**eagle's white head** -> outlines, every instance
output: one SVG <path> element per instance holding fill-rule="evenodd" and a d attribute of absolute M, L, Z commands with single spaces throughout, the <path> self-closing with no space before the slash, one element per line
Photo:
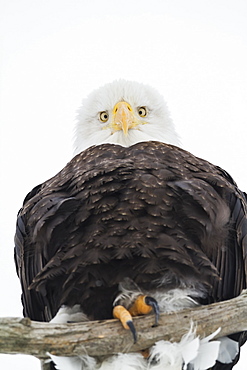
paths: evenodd
<path fill-rule="evenodd" d="M 91 146 L 106 143 L 118 144 L 127 147 L 140 142 L 153 140 L 175 145 L 179 145 L 179 139 L 163 98 L 156 90 L 149 86 L 135 82 L 123 80 L 118 80 L 101 87 L 97 90 L 92 92 L 84 101 L 79 111 L 75 134 L 75 155 Z"/>

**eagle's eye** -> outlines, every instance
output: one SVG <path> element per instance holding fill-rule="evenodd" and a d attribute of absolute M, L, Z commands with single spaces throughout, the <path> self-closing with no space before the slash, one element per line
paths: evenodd
<path fill-rule="evenodd" d="M 145 107 L 142 107 L 138 108 L 138 113 L 140 117 L 146 117 L 147 113 L 147 109 Z"/>
<path fill-rule="evenodd" d="M 107 121 L 109 117 L 109 115 L 107 111 L 102 111 L 104 112 L 100 112 L 99 117 L 100 121 L 103 122 L 107 122 Z"/>

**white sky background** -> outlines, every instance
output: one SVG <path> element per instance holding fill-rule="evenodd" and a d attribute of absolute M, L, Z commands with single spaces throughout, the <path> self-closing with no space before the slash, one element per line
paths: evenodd
<path fill-rule="evenodd" d="M 224 168 L 231 174 L 242 190 L 247 188 L 246 159 L 247 83 L 247 0 L 154 0 L 150 1 L 50 0 L 0 0 L 0 37 L 1 57 L 0 68 L 1 180 L 0 284 L 1 297 L 0 316 L 21 316 L 20 289 L 13 261 L 13 243 L 16 215 L 27 192 L 59 171 L 72 158 L 72 139 L 77 107 L 91 90 L 115 79 L 122 78 L 148 83 L 158 89 L 165 97 L 185 149 Z M 0 355 L 0 369 L 39 370 L 39 361 L 31 357 Z M 239 370 L 246 369 L 247 355 L 240 365 L 235 367 Z"/>

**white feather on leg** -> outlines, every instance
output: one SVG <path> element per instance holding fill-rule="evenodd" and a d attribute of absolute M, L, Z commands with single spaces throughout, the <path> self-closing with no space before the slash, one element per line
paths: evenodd
<path fill-rule="evenodd" d="M 143 356 L 139 353 L 122 354 L 122 353 L 115 356 L 113 356 L 104 361 L 101 366 L 96 369 L 103 370 L 140 370 L 147 369 L 147 363 Z"/>
<path fill-rule="evenodd" d="M 191 326 L 190 331 L 183 337 L 179 343 L 173 343 L 166 341 L 159 341 L 151 348 L 151 354 L 149 362 L 157 362 L 157 364 L 149 368 L 155 370 L 160 370 L 164 369 L 169 370 L 186 370 L 189 364 L 191 369 L 196 370 L 205 370 L 214 365 L 218 355 L 220 343 L 219 341 L 213 341 L 209 343 L 209 340 L 218 333 L 218 330 L 210 336 L 207 337 L 201 340 L 195 334 Z"/>

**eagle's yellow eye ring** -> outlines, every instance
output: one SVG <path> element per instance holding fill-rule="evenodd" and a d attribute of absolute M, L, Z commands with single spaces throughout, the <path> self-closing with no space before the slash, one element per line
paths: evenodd
<path fill-rule="evenodd" d="M 99 118 L 101 122 L 107 122 L 109 118 L 109 115 L 107 111 L 103 111 L 99 113 Z"/>
<path fill-rule="evenodd" d="M 144 107 L 139 107 L 138 109 L 138 113 L 140 117 L 146 117 L 147 115 L 147 109 Z"/>

